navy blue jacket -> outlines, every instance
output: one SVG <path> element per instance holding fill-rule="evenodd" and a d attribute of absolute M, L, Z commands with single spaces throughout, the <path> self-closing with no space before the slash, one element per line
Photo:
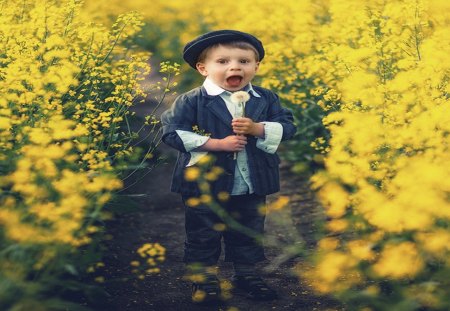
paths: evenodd
<path fill-rule="evenodd" d="M 232 118 L 221 96 L 210 96 L 202 86 L 181 95 L 176 99 L 171 108 L 165 111 L 161 116 L 163 128 L 162 141 L 179 151 L 172 180 L 171 191 L 180 193 L 187 196 L 197 196 L 201 194 L 195 182 L 189 182 L 184 179 L 184 172 L 190 159 L 190 153 L 186 151 L 182 141 L 176 132 L 178 130 L 193 131 L 192 126 L 197 125 L 199 129 L 211 134 L 211 138 L 221 139 L 234 134 L 231 126 Z M 246 149 L 251 181 L 256 195 L 267 195 L 279 191 L 279 166 L 280 160 L 277 154 L 269 154 L 256 147 L 257 138 L 248 135 Z M 268 121 L 281 123 L 283 129 L 282 141 L 292 138 L 296 131 L 292 114 L 288 109 L 282 107 L 276 94 L 264 88 L 253 86 L 253 88 L 261 97 L 251 96 L 245 107 L 245 116 L 256 122 Z M 213 194 L 223 191 L 232 192 L 236 160 L 233 160 L 233 152 L 210 152 L 216 157 L 213 165 L 222 167 L 224 172 L 211 186 Z"/>

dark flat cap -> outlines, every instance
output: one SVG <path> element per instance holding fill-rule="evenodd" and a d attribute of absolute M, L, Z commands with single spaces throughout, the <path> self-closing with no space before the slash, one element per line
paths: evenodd
<path fill-rule="evenodd" d="M 260 60 L 264 59 L 265 52 L 262 43 L 257 38 L 250 34 L 234 30 L 220 30 L 216 31 L 212 31 L 202 35 L 191 41 L 186 44 L 183 51 L 183 59 L 192 67 L 196 70 L 196 64 L 199 56 L 203 50 L 209 46 L 219 43 L 223 43 L 233 41 L 242 41 L 247 42 L 254 46 L 257 51 L 258 51 Z"/>

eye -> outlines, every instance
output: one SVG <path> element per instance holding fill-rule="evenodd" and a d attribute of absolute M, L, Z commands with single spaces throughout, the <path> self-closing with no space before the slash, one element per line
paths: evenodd
<path fill-rule="evenodd" d="M 219 59 L 218 58 L 217 63 L 223 64 L 226 64 L 228 61 L 225 59 Z"/>
<path fill-rule="evenodd" d="M 250 62 L 250 60 L 248 59 L 242 59 L 241 58 L 240 63 L 245 64 Z"/>

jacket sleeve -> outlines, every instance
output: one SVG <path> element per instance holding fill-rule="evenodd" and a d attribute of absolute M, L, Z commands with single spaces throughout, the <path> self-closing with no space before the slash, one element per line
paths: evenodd
<path fill-rule="evenodd" d="M 178 130 L 187 131 L 192 131 L 193 124 L 196 124 L 196 111 L 195 106 L 191 103 L 186 95 L 180 95 L 173 103 L 170 109 L 166 110 L 161 116 L 162 127 L 163 131 L 162 137 L 162 141 L 168 145 L 176 149 L 181 152 L 187 152 L 187 151 L 182 140 L 176 131 Z"/>
<path fill-rule="evenodd" d="M 292 138 L 296 132 L 297 129 L 293 122 L 294 120 L 292 113 L 290 110 L 281 106 L 278 96 L 272 92 L 271 100 L 268 113 L 269 115 L 268 120 L 264 120 L 266 121 L 273 122 L 277 122 L 281 124 L 283 128 L 282 138 L 281 139 L 282 141 L 287 140 Z"/>

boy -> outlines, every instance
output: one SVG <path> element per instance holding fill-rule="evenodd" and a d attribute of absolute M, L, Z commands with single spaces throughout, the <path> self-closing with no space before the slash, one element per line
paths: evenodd
<path fill-rule="evenodd" d="M 172 182 L 171 190 L 180 193 L 185 204 L 185 217 L 186 237 L 184 261 L 193 272 L 203 276 L 202 281 L 193 283 L 192 297 L 194 302 L 201 300 L 205 302 L 217 301 L 220 296 L 220 289 L 218 280 L 212 269 L 216 264 L 220 255 L 222 236 L 225 244 L 225 261 L 232 261 L 234 267 L 233 286 L 246 292 L 249 298 L 257 300 L 271 300 L 277 298 L 277 293 L 265 283 L 255 270 L 255 264 L 265 259 L 263 247 L 253 238 L 234 230 L 216 231 L 214 226 L 223 221 L 206 205 L 191 207 L 186 204 L 189 198 L 200 196 L 201 192 L 195 182 L 189 182 L 184 179 L 184 172 L 187 167 L 194 165 L 206 153 L 214 154 L 214 165 L 222 168 L 224 172 L 211 186 L 213 196 L 226 192 L 230 194 L 229 200 L 219 204 L 241 224 L 259 234 L 263 234 L 265 217 L 261 212 L 261 205 L 265 204 L 266 195 L 279 191 L 279 158 L 275 153 L 281 140 L 290 139 L 295 133 L 292 114 L 280 105 L 277 95 L 266 89 L 251 84 L 265 53 L 262 43 L 255 37 L 247 33 L 231 30 L 220 30 L 207 33 L 188 43 L 183 50 L 183 59 L 206 78 L 203 85 L 179 96 L 170 109 L 162 114 L 163 134 L 163 141 L 179 151 Z M 250 98 L 245 107 L 245 117 L 236 114 L 237 108 L 230 98 L 232 93 L 238 91 L 248 92 Z M 193 131 L 194 127 L 210 136 L 200 135 Z"/>

